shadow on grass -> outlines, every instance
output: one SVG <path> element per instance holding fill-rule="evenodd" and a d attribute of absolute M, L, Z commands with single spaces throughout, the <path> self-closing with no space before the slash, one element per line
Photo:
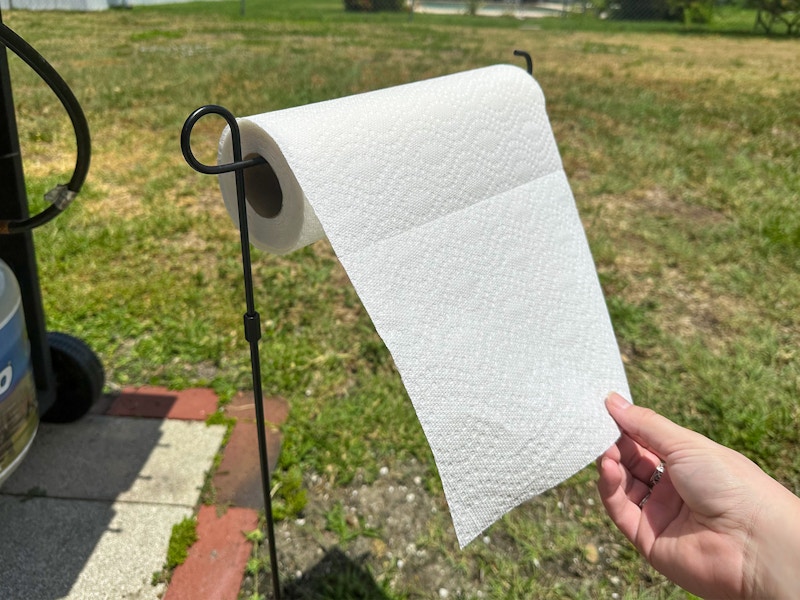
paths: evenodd
<path fill-rule="evenodd" d="M 329 549 L 322 559 L 299 578 L 289 583 L 284 587 L 282 597 L 287 600 L 390 600 L 363 565 L 366 556 L 353 560 L 338 548 Z"/>

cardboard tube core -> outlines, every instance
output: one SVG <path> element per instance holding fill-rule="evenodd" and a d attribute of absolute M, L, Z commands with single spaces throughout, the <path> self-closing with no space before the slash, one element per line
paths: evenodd
<path fill-rule="evenodd" d="M 276 218 L 280 213 L 283 206 L 283 193 L 277 176 L 270 163 L 267 162 L 244 170 L 245 194 L 247 202 L 261 218 Z M 246 159 L 256 158 L 259 154 L 249 154 Z"/>

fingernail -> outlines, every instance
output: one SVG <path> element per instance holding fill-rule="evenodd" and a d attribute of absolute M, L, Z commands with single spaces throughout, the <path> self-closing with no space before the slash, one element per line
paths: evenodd
<path fill-rule="evenodd" d="M 630 407 L 630 403 L 617 393 L 613 392 L 607 396 L 606 401 L 606 406 L 609 408 L 614 408 L 622 410 L 626 409 Z"/>

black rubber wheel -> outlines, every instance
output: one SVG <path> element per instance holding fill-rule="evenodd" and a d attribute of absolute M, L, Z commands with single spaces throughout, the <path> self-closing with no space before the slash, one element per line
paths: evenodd
<path fill-rule="evenodd" d="M 55 402 L 41 417 L 42 421 L 54 423 L 65 423 L 74 421 L 85 415 L 102 393 L 104 381 L 104 371 L 100 360 L 87 344 L 78 338 L 59 332 L 47 332 L 47 339 L 50 350 L 56 385 Z"/>

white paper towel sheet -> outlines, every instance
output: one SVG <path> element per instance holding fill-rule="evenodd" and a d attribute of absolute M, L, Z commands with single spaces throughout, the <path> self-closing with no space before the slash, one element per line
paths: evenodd
<path fill-rule="evenodd" d="M 326 235 L 393 357 L 435 456 L 459 542 L 463 547 L 512 507 L 558 484 L 591 462 L 616 440 L 620 432 L 604 408 L 603 398 L 612 390 L 631 396 L 589 248 L 548 120 L 541 88 L 524 70 L 511 66 L 495 66 L 311 105 L 240 119 L 243 155 L 261 154 L 272 165 L 283 193 L 283 208 L 275 219 L 247 209 L 252 243 L 266 251 L 286 253 Z M 219 177 L 223 196 L 232 218 L 238 225 L 234 177 L 230 174 Z M 259 204 L 268 187 L 254 171 L 247 178 L 248 201 Z M 220 142 L 220 163 L 231 161 L 230 139 L 225 132 Z"/>

